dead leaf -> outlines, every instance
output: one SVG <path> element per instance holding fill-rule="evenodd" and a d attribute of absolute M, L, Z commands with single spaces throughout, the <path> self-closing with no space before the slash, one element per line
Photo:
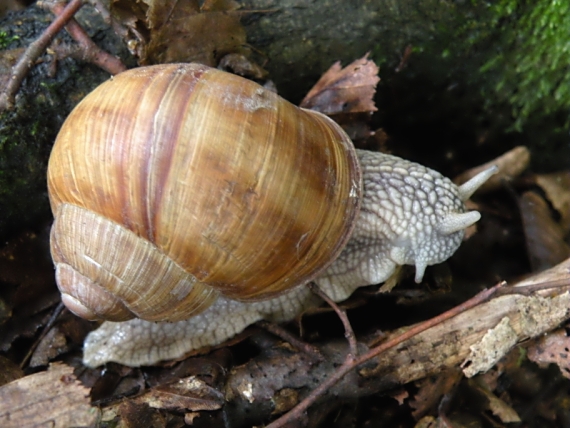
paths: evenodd
<path fill-rule="evenodd" d="M 26 232 L 21 235 L 9 241 L 4 247 L 0 248 L 0 281 L 17 285 L 24 288 L 16 293 L 11 300 L 15 300 L 14 304 L 17 305 L 23 303 L 29 304 L 31 295 L 39 289 L 43 291 L 52 288 L 55 290 L 55 285 L 53 271 L 53 265 L 49 256 L 49 245 L 47 239 L 47 234 L 45 237 L 31 232 Z M 29 268 L 33 266 L 33 270 Z"/>
<path fill-rule="evenodd" d="M 477 167 L 468 170 L 454 178 L 453 181 L 457 184 L 464 183 L 479 173 L 495 164 L 498 167 L 499 171 L 477 190 L 478 195 L 498 189 L 502 187 L 502 181 L 507 180 L 509 181 L 519 176 L 528 166 L 530 162 L 530 151 L 524 146 L 518 146 L 491 161 Z"/>
<path fill-rule="evenodd" d="M 30 367 L 36 367 L 46 365 L 53 359 L 68 349 L 65 336 L 56 328 L 52 328 L 41 341 L 34 352 L 30 362 Z"/>
<path fill-rule="evenodd" d="M 553 218 L 549 206 L 543 198 L 534 192 L 529 191 L 524 193 L 519 199 L 519 207 L 523 223 L 529 260 L 533 271 L 541 271 L 549 268 L 559 263 L 570 256 L 570 247 L 564 240 L 564 233 L 561 227 Z"/>
<path fill-rule="evenodd" d="M 240 6 L 232 0 L 208 0 L 200 7 L 199 0 L 144 0 L 140 1 L 130 0 L 114 0 L 111 5 L 112 14 L 127 28 L 122 35 L 126 40 L 131 51 L 139 57 L 139 62 L 143 65 L 162 63 L 187 62 L 198 62 L 215 67 L 223 56 L 232 53 L 241 53 L 246 42 L 245 30 L 240 23 L 240 15 L 232 12 Z"/>
<path fill-rule="evenodd" d="M 284 388 L 279 390 L 274 399 L 274 409 L 272 413 L 274 415 L 282 414 L 293 408 L 294 406 L 298 404 L 300 400 L 298 391 L 292 388 Z"/>
<path fill-rule="evenodd" d="M 82 373 L 81 379 L 86 386 L 91 386 L 91 397 L 93 401 L 103 401 L 114 400 L 133 395 L 145 390 L 145 380 L 144 376 L 140 370 L 127 367 L 116 364 L 108 364 L 104 370 L 87 370 Z"/>
<path fill-rule="evenodd" d="M 89 404 L 89 388 L 84 387 L 76 378 L 73 372 L 73 368 L 63 364 L 52 364 L 48 371 L 27 376 L 0 387 L 0 425 L 5 428 L 18 428 L 32 426 L 45 426 L 66 428 L 73 426 L 92 426 L 98 418 L 98 410 Z"/>
<path fill-rule="evenodd" d="M 377 137 L 375 132 L 371 130 L 369 123 L 371 117 L 369 112 L 365 112 L 363 113 L 356 113 L 336 114 L 332 116 L 336 123 L 340 125 L 354 143 L 355 147 L 362 149 L 366 149 L 374 151 L 380 151 L 380 144 L 385 137 L 387 140 L 387 136 L 382 129 L 378 129 L 379 134 Z"/>
<path fill-rule="evenodd" d="M 146 405 L 136 403 L 131 400 L 125 400 L 118 406 L 117 415 L 119 416 L 121 423 L 128 427 L 159 426 L 150 422 L 154 419 L 156 410 L 150 408 Z"/>
<path fill-rule="evenodd" d="M 410 401 L 410 406 L 413 410 L 412 414 L 415 419 L 418 420 L 434 408 L 437 408 L 437 404 L 445 394 L 448 394 L 462 379 L 462 373 L 458 370 L 451 369 L 441 373 L 435 377 L 425 378 L 418 382 L 419 386 L 419 390 L 415 395 L 413 400 Z"/>
<path fill-rule="evenodd" d="M 570 231 L 570 171 L 561 171 L 550 174 L 537 175 L 535 178 L 536 182 L 544 191 L 549 201 L 559 214 L 561 218 L 559 223 L 565 235 Z"/>
<path fill-rule="evenodd" d="M 239 9 L 240 6 L 239 3 L 233 0 L 205 0 L 201 8 L 202 11 L 231 11 Z"/>
<path fill-rule="evenodd" d="M 409 394 L 407 390 L 406 390 L 402 388 L 391 392 L 389 395 L 397 401 L 399 405 L 403 405 L 405 401 L 405 400 L 409 398 Z"/>
<path fill-rule="evenodd" d="M 260 66 L 242 54 L 235 53 L 231 53 L 224 56 L 221 60 L 218 67 L 223 70 L 231 72 L 238 75 L 253 79 L 260 80 L 265 78 L 268 74 L 268 72 Z"/>
<path fill-rule="evenodd" d="M 185 411 L 216 410 L 221 408 L 225 401 L 223 395 L 217 390 L 209 386 L 208 384 L 194 376 L 190 376 L 168 384 L 152 388 L 136 399 L 136 402 L 148 404 L 151 408 L 166 409 L 181 411 Z"/>
<path fill-rule="evenodd" d="M 11 308 L 7 305 L 3 299 L 0 299 L 0 325 L 1 325 L 11 317 L 12 313 Z"/>
<path fill-rule="evenodd" d="M 469 379 L 468 382 L 469 386 L 484 396 L 488 402 L 488 409 L 504 423 L 512 423 L 521 422 L 521 419 L 515 410 L 503 400 L 499 398 L 494 394 L 483 384 L 473 379 Z"/>
<path fill-rule="evenodd" d="M 337 62 L 327 70 L 302 101 L 300 107 L 315 110 L 328 115 L 343 113 L 358 113 L 365 112 L 369 113 L 377 110 L 373 101 L 376 86 L 379 81 L 378 73 L 379 69 L 373 61 L 368 59 L 368 54 L 362 58 L 355 61 L 344 68 Z"/>
<path fill-rule="evenodd" d="M 24 372 L 13 362 L 4 356 L 0 355 L 0 386 L 4 385 L 10 382 L 20 378 L 24 376 Z"/>
<path fill-rule="evenodd" d="M 2 302 L 0 315 L 5 323 L 0 331 L 0 350 L 5 351 L 10 348 L 14 340 L 23 337 L 32 337 L 51 315 L 46 310 L 60 302 L 60 295 L 56 288 L 52 262 L 49 257 L 48 233 L 46 228 L 45 234 L 25 233 L 9 241 L 0 251 L 0 280 L 3 284 L 0 290 L 0 294 Z"/>
<path fill-rule="evenodd" d="M 558 365 L 563 376 L 570 379 L 570 339 L 564 329 L 559 329 L 548 334 L 538 339 L 535 344 L 529 347 L 527 355 L 529 359 L 543 368 L 547 367 L 551 363 Z"/>
<path fill-rule="evenodd" d="M 425 417 L 418 421 L 414 427 L 415 428 L 433 428 L 437 427 L 437 422 L 434 416 L 426 416 Z"/>

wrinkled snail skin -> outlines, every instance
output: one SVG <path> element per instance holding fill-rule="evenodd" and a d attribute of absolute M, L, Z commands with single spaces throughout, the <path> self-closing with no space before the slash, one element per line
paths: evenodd
<path fill-rule="evenodd" d="M 481 215 L 474 211 L 465 213 L 464 201 L 495 172 L 497 168 L 490 168 L 459 187 L 438 173 L 422 166 L 393 156 L 377 153 L 358 151 L 363 171 L 363 199 L 360 213 L 350 240 L 334 263 L 315 281 L 326 294 L 336 301 L 343 301 L 358 287 L 382 282 L 390 277 L 399 264 L 416 264 L 416 280 L 421 282 L 425 266 L 441 262 L 451 256 L 460 244 L 464 234 L 463 229 L 477 221 Z M 319 304 L 320 300 L 306 287 L 300 286 L 283 295 L 263 302 L 244 303 L 221 297 L 205 311 L 187 320 L 171 323 L 154 323 L 136 318 L 122 323 L 108 322 L 89 334 L 84 344 L 84 364 L 94 367 L 112 361 L 132 366 L 150 365 L 163 360 L 180 358 L 194 349 L 216 345 L 236 335 L 246 327 L 262 319 L 278 322 L 292 320 L 309 307 Z"/>
<path fill-rule="evenodd" d="M 258 320 L 287 321 L 320 301 L 303 285 L 313 280 L 336 302 L 347 298 L 357 287 L 386 281 L 400 264 L 416 266 L 416 282 L 421 281 L 426 267 L 449 258 L 460 245 L 465 229 L 480 218 L 478 211 L 466 212 L 464 201 L 496 171 L 492 167 L 459 187 L 432 169 L 389 155 L 356 150 L 342 129 L 325 115 L 296 107 L 251 81 L 198 64 L 171 64 L 139 68 L 122 73 L 95 89 L 70 114 L 56 139 L 48 167 L 48 190 L 55 219 L 51 234 L 51 250 L 63 302 L 75 313 L 89 319 L 110 319 L 86 338 L 83 362 L 92 367 L 113 360 L 133 367 L 180 357 L 194 349 L 223 342 Z"/>

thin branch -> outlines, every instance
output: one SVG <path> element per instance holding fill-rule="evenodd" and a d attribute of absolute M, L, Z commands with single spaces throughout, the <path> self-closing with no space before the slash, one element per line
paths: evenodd
<path fill-rule="evenodd" d="M 20 364 L 20 368 L 23 369 L 27 364 L 33 353 L 36 349 L 39 344 L 51 329 L 62 312 L 65 308 L 64 303 L 60 302 L 53 312 L 46 324 L 42 332 L 30 348 L 28 352 Z"/>
<path fill-rule="evenodd" d="M 320 289 L 316 283 L 312 282 L 307 284 L 311 291 L 318 296 L 324 300 L 336 313 L 340 319 L 343 324 L 345 331 L 345 337 L 348 341 L 350 351 L 347 357 L 353 360 L 358 357 L 358 350 L 355 335 L 349 320 L 345 311 L 338 306 L 329 296 Z"/>
<path fill-rule="evenodd" d="M 570 285 L 570 278 L 564 278 L 562 279 L 552 280 L 529 285 L 518 286 L 508 287 L 504 287 L 498 290 L 497 295 L 507 295 L 514 294 L 527 295 L 532 295 L 538 291 L 540 291 L 552 289 L 552 290 L 566 287 Z"/>
<path fill-rule="evenodd" d="M 56 35 L 81 7 L 83 4 L 83 0 L 71 0 L 69 4 L 63 9 L 61 14 L 50 24 L 37 40 L 31 43 L 15 66 L 13 67 L 11 75 L 6 86 L 0 95 L 0 111 L 13 107 L 15 99 L 15 95 L 19 89 L 21 84 L 28 72 Z"/>
<path fill-rule="evenodd" d="M 290 411 L 279 418 L 267 426 L 267 428 L 275 428 L 282 427 L 294 420 L 299 419 L 302 415 L 319 397 L 323 395 L 346 375 L 349 371 L 388 350 L 406 341 L 422 332 L 458 315 L 476 306 L 489 300 L 506 282 L 501 282 L 493 287 L 482 291 L 467 301 L 431 319 L 421 323 L 411 328 L 404 333 L 386 341 L 353 361 L 347 359 L 330 377 L 309 393 L 309 395 L 298 404 Z"/>
<path fill-rule="evenodd" d="M 77 41 L 83 54 L 83 60 L 93 63 L 109 73 L 114 75 L 126 70 L 126 67 L 119 58 L 99 48 L 91 39 L 75 19 L 71 18 L 65 28 L 74 40 Z M 52 13 L 59 16 L 64 12 L 65 8 L 59 3 L 57 3 L 48 5 Z"/>
<path fill-rule="evenodd" d="M 296 348 L 300 351 L 311 356 L 317 361 L 323 361 L 324 357 L 318 348 L 308 343 L 301 340 L 288 332 L 280 326 L 270 322 L 261 320 L 257 324 L 266 330 L 278 337 L 284 340 Z"/>

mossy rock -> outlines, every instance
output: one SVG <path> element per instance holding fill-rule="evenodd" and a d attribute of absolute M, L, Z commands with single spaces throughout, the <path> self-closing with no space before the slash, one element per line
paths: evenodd
<path fill-rule="evenodd" d="M 58 131 L 68 113 L 91 89 L 110 76 L 96 67 L 68 58 L 55 62 L 51 55 L 45 54 L 39 59 L 39 64 L 32 69 L 18 92 L 14 109 L 6 111 L 0 115 L 0 239 L 5 239 L 26 227 L 38 229 L 50 221 L 50 216 L 45 174 L 50 151 Z M 11 13 L 0 22 L 0 42 L 5 50 L 3 54 L 11 55 L 14 49 L 28 46 L 52 21 L 54 17 L 45 11 L 32 6 L 22 11 Z M 118 39 L 98 15 L 92 9 L 86 8 L 78 18 L 89 34 L 114 52 L 120 44 Z M 73 43 L 67 33 L 61 32 L 54 43 Z M 53 77 L 49 74 L 55 69 Z"/>

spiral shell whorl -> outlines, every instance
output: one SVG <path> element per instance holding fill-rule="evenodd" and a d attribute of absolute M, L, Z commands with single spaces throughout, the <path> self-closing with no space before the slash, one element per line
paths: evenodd
<path fill-rule="evenodd" d="M 316 276 L 333 261 L 349 238 L 360 204 L 361 178 L 355 151 L 350 140 L 339 126 L 323 115 L 298 108 L 251 81 L 198 64 L 170 64 L 135 69 L 121 74 L 106 82 L 85 98 L 74 110 L 63 125 L 53 150 L 48 169 L 48 184 L 53 213 L 57 218 L 66 206 L 76 207 L 86 213 L 92 212 L 96 226 L 88 226 L 118 239 L 108 241 L 79 226 L 67 228 L 56 218 L 53 249 L 54 257 L 60 265 L 60 287 L 67 290 L 77 278 L 88 277 L 80 284 L 91 284 L 95 291 L 76 291 L 65 298 L 80 312 L 90 313 L 76 305 L 78 296 L 97 297 L 94 306 L 100 306 L 101 287 L 120 299 L 109 306 L 115 320 L 120 302 L 138 317 L 155 320 L 160 310 L 147 315 L 135 296 L 147 296 L 148 284 L 141 278 L 121 290 L 127 279 L 117 275 L 121 259 L 132 260 L 129 245 L 123 255 L 113 249 L 130 242 L 130 233 L 154 251 L 140 251 L 157 266 L 166 266 L 158 256 L 168 257 L 172 264 L 188 272 L 193 288 L 200 287 L 205 294 L 197 303 L 186 305 L 201 310 L 217 292 L 238 300 L 253 301 L 275 296 Z M 166 289 L 167 302 L 184 295 L 193 296 L 193 291 L 178 292 Z M 75 247 L 78 243 L 81 248 L 94 248 L 84 258 Z M 166 273 L 149 271 L 150 282 Z M 144 263 L 124 262 L 140 268 Z M 102 266 L 101 272 L 92 272 L 94 266 Z M 77 229 L 86 230 L 84 235 L 77 235 Z M 73 274 L 66 265 L 78 270 Z M 116 232 L 115 225 L 125 231 Z"/>

